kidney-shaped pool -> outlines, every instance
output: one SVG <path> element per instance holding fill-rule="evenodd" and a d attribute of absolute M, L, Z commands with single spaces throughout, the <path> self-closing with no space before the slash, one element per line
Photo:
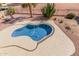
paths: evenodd
<path fill-rule="evenodd" d="M 48 24 L 35 24 L 37 25 L 33 24 L 28 24 L 26 25 L 21 28 L 19 28 L 13 31 L 15 32 L 12 33 L 12 37 L 26 36 L 28 36 L 32 38 L 32 40 L 36 41 L 40 41 L 44 40 L 44 39 L 49 37 L 50 36 L 54 33 L 54 27 Z"/>

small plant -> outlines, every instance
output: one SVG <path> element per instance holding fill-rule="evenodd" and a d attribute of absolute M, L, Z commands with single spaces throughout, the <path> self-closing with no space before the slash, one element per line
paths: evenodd
<path fill-rule="evenodd" d="M 72 29 L 68 26 L 66 26 L 65 29 L 70 30 Z"/>
<path fill-rule="evenodd" d="M 67 14 L 65 18 L 69 19 L 73 19 L 76 15 L 74 13 L 70 13 L 68 14 Z"/>
<path fill-rule="evenodd" d="M 47 6 L 46 6 L 41 10 L 44 17 L 48 17 L 49 18 L 53 16 L 56 10 L 55 11 L 54 4 L 48 3 L 47 2 Z"/>
<path fill-rule="evenodd" d="M 10 6 L 7 10 L 7 15 L 10 15 L 11 18 L 15 18 L 13 16 L 15 13 L 15 9 L 11 7 Z"/>
<path fill-rule="evenodd" d="M 62 19 L 60 22 L 59 20 L 59 23 L 63 23 Z"/>

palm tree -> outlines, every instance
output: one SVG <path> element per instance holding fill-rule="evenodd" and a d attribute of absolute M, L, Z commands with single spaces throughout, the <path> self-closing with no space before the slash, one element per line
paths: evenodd
<path fill-rule="evenodd" d="M 11 15 L 10 16 L 13 20 L 14 17 L 13 16 L 15 13 L 15 9 L 11 7 L 10 6 L 7 10 L 7 15 Z"/>
<path fill-rule="evenodd" d="M 30 17 L 32 18 L 33 17 L 32 14 L 32 7 L 36 7 L 36 4 L 34 3 L 24 3 L 20 6 L 23 8 L 25 8 L 29 7 Z"/>

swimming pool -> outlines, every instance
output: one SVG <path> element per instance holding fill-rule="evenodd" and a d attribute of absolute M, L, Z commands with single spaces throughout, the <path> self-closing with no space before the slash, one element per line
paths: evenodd
<path fill-rule="evenodd" d="M 14 37 L 24 36 L 28 36 L 32 38 L 32 40 L 37 41 L 41 41 L 48 37 L 54 33 L 54 27 L 48 24 L 28 24 L 24 26 L 15 30 L 14 31 L 11 36 Z"/>

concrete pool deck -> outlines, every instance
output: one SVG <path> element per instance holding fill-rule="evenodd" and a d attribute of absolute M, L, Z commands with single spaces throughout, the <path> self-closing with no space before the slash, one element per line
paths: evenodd
<path fill-rule="evenodd" d="M 26 51 L 15 46 L 15 47 L 0 48 L 0 55 L 58 55 L 58 56 L 62 55 L 66 56 L 71 55 L 74 53 L 75 53 L 75 47 L 72 41 L 70 41 L 72 40 L 67 37 L 69 36 L 66 36 L 62 30 L 51 20 L 50 20 L 45 23 L 50 23 L 55 29 L 55 31 L 53 35 L 44 41 L 39 44 L 36 50 L 32 51 L 33 52 Z M 7 28 L 1 31 L 0 32 L 0 38 L 1 44 L 0 42 L 0 47 L 8 45 L 13 45 L 13 44 L 21 46 L 21 45 L 25 48 L 33 49 L 36 45 L 38 43 L 33 41 L 32 42 L 31 38 L 27 37 L 28 38 L 23 37 L 15 38 L 18 39 L 22 39 L 20 40 L 15 40 L 17 41 L 11 40 L 13 38 L 9 37 L 11 34 L 12 30 L 13 30 L 22 26 L 23 25 L 24 25 L 28 23 L 32 23 L 29 21 L 23 21 L 25 22 L 21 22 L 14 24 L 14 25 Z M 38 21 L 34 22 L 36 21 L 33 21 L 31 22 L 38 23 Z M 22 25 L 20 25 L 21 23 Z M 5 34 L 5 38 L 4 36 Z"/>

